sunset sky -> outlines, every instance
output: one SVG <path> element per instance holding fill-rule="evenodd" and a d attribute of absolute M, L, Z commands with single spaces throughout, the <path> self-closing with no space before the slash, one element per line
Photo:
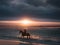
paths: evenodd
<path fill-rule="evenodd" d="M 10 22 L 13 23 L 14 22 L 15 24 L 16 22 L 13 21 L 17 21 L 17 22 L 21 20 L 21 18 L 22 18 L 26 17 L 32 19 L 30 20 L 35 21 L 34 24 L 32 25 L 34 25 L 36 21 L 37 23 L 35 24 L 40 25 L 38 24 L 43 25 L 50 24 L 48 25 L 52 24 L 50 25 L 55 24 L 56 24 L 60 25 L 60 7 L 59 3 L 60 5 L 59 1 L 55 0 L 0 0 L 0 24 L 1 22 L 2 21 L 8 21 L 9 24 Z M 4 23 L 5 22 L 3 22 L 3 23 Z M 11 21 L 12 21 L 12 22 L 11 22 Z"/>

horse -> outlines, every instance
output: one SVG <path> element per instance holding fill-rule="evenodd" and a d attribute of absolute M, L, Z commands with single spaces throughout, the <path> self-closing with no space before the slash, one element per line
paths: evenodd
<path fill-rule="evenodd" d="M 27 37 L 28 40 L 30 38 L 30 34 L 26 32 L 26 29 L 23 30 L 25 31 L 20 30 L 19 33 L 19 34 L 22 33 L 22 38 L 24 38 L 24 36 L 28 36 Z"/>

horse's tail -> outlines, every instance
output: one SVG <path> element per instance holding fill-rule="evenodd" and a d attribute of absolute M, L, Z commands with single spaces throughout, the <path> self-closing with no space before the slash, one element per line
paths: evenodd
<path fill-rule="evenodd" d="M 20 30 L 19 33 L 20 35 Z"/>

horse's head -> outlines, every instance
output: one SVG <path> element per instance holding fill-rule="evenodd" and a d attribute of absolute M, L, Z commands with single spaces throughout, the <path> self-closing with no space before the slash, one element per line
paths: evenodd
<path fill-rule="evenodd" d="M 24 32 L 20 30 L 19 33 L 20 33 Z"/>

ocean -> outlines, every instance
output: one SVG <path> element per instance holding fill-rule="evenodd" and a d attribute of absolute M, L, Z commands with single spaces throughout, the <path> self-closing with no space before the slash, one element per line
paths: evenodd
<path fill-rule="evenodd" d="M 20 39 L 18 37 L 21 37 L 21 34 L 19 34 L 19 30 L 15 28 L 0 28 L 0 45 L 60 45 L 60 28 L 48 28 L 48 27 L 45 27 L 45 28 L 40 28 L 40 27 L 30 27 L 27 30 L 28 33 L 30 33 L 31 36 L 31 39 L 26 39 L 26 37 L 25 38 L 21 38 Z M 3 42 L 2 44 L 1 41 Z M 10 41 L 9 43 L 8 41 Z M 5 41 L 5 43 L 4 42 Z M 21 30 L 21 29 L 20 30 Z M 7 43 L 8 42 L 8 43 Z"/>

